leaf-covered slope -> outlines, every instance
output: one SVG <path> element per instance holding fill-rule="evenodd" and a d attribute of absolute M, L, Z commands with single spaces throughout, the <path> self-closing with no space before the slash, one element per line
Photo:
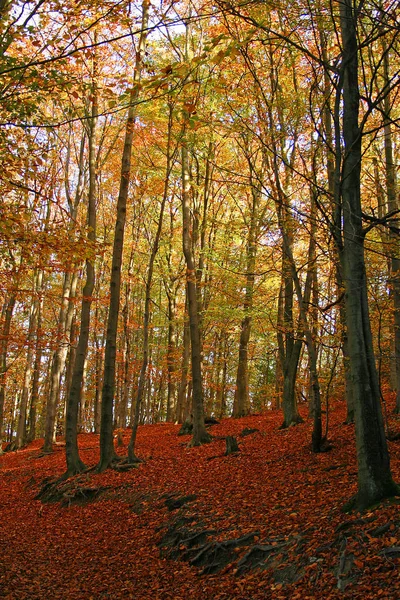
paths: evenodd
<path fill-rule="evenodd" d="M 35 498 L 45 477 L 60 475 L 65 471 L 63 446 L 58 446 L 54 455 L 40 456 L 40 440 L 21 451 L 0 457 L 0 597 L 15 600 L 61 599 L 65 600 L 136 599 L 216 599 L 321 598 L 399 598 L 400 514 L 397 502 L 388 502 L 364 514 L 344 514 L 340 509 L 356 490 L 356 468 L 353 427 L 343 425 L 344 415 L 340 408 L 330 416 L 330 437 L 333 447 L 329 453 L 313 454 L 310 447 L 311 424 L 307 422 L 287 430 L 278 430 L 282 414 L 275 412 L 238 419 L 227 419 L 211 428 L 214 442 L 199 448 L 187 448 L 187 437 L 178 437 L 179 426 L 165 424 L 139 427 L 137 454 L 146 461 L 138 468 L 124 473 L 108 471 L 100 475 L 86 473 L 75 480 L 71 490 L 83 490 L 75 502 L 74 493 L 67 492 L 62 502 L 44 504 Z M 94 433 L 80 436 L 81 455 L 85 463 L 93 465 L 98 459 L 98 438 Z M 400 441 L 390 442 L 393 475 L 400 482 Z M 225 457 L 225 438 L 229 434 L 237 437 L 240 451 Z M 100 487 L 98 496 L 85 502 L 85 491 Z M 117 451 L 125 453 L 130 431 L 123 433 L 125 446 Z M 245 428 L 258 430 L 246 435 L 239 435 Z"/>

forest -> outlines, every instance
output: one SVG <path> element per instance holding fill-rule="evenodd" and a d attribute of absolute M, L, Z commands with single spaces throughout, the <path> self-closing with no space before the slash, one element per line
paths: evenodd
<path fill-rule="evenodd" d="M 190 512 L 202 491 L 223 522 L 215 528 L 216 544 L 228 553 L 227 530 L 236 553 L 253 545 L 237 564 L 230 556 L 215 568 L 201 561 L 204 575 L 236 570 L 255 588 L 213 591 L 172 591 L 100 592 L 93 598 L 255 598 L 260 597 L 325 598 L 343 595 L 362 576 L 360 597 L 377 597 L 378 588 L 368 596 L 371 577 L 359 549 L 348 550 L 348 537 L 329 539 L 340 559 L 325 581 L 304 524 L 277 526 L 273 539 L 257 521 L 259 513 L 286 502 L 291 484 L 299 495 L 287 514 L 309 521 L 313 495 L 302 509 L 303 484 L 323 487 L 332 469 L 327 502 L 332 510 L 359 511 L 357 540 L 371 539 L 372 511 L 381 503 L 385 543 L 379 554 L 388 569 L 378 567 L 380 597 L 396 598 L 395 567 L 400 555 L 395 514 L 399 494 L 400 384 L 400 224 L 399 173 L 400 75 L 400 16 L 396 0 L 247 0 L 95 0 L 88 5 L 80 0 L 0 0 L 0 465 L 3 491 L 2 510 L 13 512 L 10 497 L 19 497 L 21 515 L 29 503 L 39 518 L 47 510 L 95 511 L 102 502 L 126 502 L 127 486 L 140 486 L 134 504 L 149 536 L 162 496 L 170 500 L 182 491 L 184 519 L 198 519 L 191 531 L 197 552 L 209 534 L 205 507 L 202 521 Z M 245 507 L 272 499 L 273 491 L 252 480 L 279 466 L 281 496 L 243 521 L 242 507 L 235 527 L 222 519 L 221 486 L 242 498 Z M 310 542 L 313 560 L 275 580 L 270 592 L 257 597 L 257 569 L 270 578 L 272 565 L 279 571 Z M 0 561 L 0 582 L 5 584 L 5 598 L 45 598 L 51 588 L 11 588 Z M 185 476 L 174 492 L 163 473 L 162 457 L 173 484 L 173 461 Z M 170 526 L 179 552 L 188 543 L 177 520 Z M 90 598 L 90 588 L 60 593 L 60 598 Z M 163 560 L 176 560 L 170 538 L 160 551 Z M 267 546 L 278 547 L 286 562 L 280 562 Z M 310 587 L 292 591 L 300 579 Z M 339 489 L 331 489 L 342 467 Z M 218 488 L 208 487 L 212 471 Z M 333 519 L 322 511 L 315 518 Z"/>

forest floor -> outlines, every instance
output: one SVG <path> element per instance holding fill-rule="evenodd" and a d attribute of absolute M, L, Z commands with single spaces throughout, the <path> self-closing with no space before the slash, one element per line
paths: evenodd
<path fill-rule="evenodd" d="M 214 441 L 200 448 L 187 448 L 190 436 L 178 437 L 179 426 L 171 424 L 146 425 L 139 428 L 136 453 L 145 461 L 137 468 L 123 473 L 109 470 L 101 474 L 90 472 L 78 477 L 72 484 L 81 496 L 66 493 L 62 502 L 44 503 L 35 498 L 45 478 L 63 474 L 65 466 L 64 449 L 61 443 L 51 455 L 41 456 L 41 439 L 24 449 L 0 456 L 0 597 L 9 600 L 170 600 L 334 599 L 339 598 L 400 599 L 400 499 L 388 500 L 364 513 L 343 513 L 342 506 L 356 491 L 356 464 L 353 425 L 344 425 L 344 409 L 341 404 L 329 414 L 329 439 L 333 448 L 327 453 L 313 454 L 310 447 L 311 425 L 309 421 L 287 430 L 278 430 L 283 416 L 276 411 L 240 419 L 226 419 L 210 428 Z M 98 461 L 99 436 L 92 434 L 79 435 L 81 457 L 88 466 Z M 389 443 L 393 476 L 400 483 L 400 439 Z M 229 434 L 237 437 L 240 452 L 225 456 L 225 438 Z M 392 431 L 400 430 L 400 420 L 390 415 L 389 424 Z M 124 445 L 117 452 L 125 454 L 130 432 L 123 432 Z"/>

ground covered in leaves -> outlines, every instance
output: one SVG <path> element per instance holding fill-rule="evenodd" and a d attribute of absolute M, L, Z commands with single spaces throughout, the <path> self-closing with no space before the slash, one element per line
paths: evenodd
<path fill-rule="evenodd" d="M 278 411 L 239 419 L 228 419 L 210 427 L 213 443 L 195 449 L 187 446 L 190 436 L 178 437 L 179 427 L 168 423 L 139 427 L 137 453 L 144 461 L 138 468 L 125 472 L 85 473 L 60 490 L 60 501 L 49 503 L 36 499 L 45 478 L 63 474 L 65 462 L 62 443 L 52 455 L 42 456 L 40 440 L 20 451 L 0 456 L 0 597 L 10 600 L 99 600 L 104 599 L 173 600 L 328 599 L 345 598 L 396 599 L 400 598 L 400 499 L 388 500 L 364 513 L 343 514 L 341 508 L 356 490 L 356 468 L 353 425 L 345 425 L 342 405 L 330 414 L 329 438 L 333 449 L 317 455 L 310 450 L 311 423 L 306 422 L 288 430 L 278 430 L 283 417 Z M 98 461 L 99 436 L 92 434 L 80 435 L 81 457 L 88 466 Z M 394 478 L 400 483 L 400 439 L 389 443 Z M 225 456 L 225 436 L 235 436 L 240 451 Z M 119 453 L 125 454 L 130 432 L 125 431 Z M 390 416 L 390 428 L 399 431 L 400 421 Z"/>

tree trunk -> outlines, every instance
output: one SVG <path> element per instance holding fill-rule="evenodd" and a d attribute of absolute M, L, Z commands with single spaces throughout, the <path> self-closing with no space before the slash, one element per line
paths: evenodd
<path fill-rule="evenodd" d="M 140 411 L 142 400 L 148 363 L 149 343 L 150 310 L 151 298 L 151 290 L 153 278 L 154 264 L 157 254 L 163 226 L 164 210 L 167 199 L 172 162 L 171 151 L 171 140 L 173 109 L 173 105 L 169 104 L 169 116 L 168 129 L 166 173 L 164 184 L 164 190 L 159 213 L 157 230 L 155 236 L 152 246 L 149 262 L 146 282 L 145 295 L 145 302 L 143 328 L 143 357 L 138 386 L 133 424 L 131 436 L 128 448 L 128 458 L 129 462 L 133 462 L 138 459 L 135 455 L 135 447 Z"/>
<path fill-rule="evenodd" d="M 221 382 L 219 388 L 217 392 L 217 405 L 219 404 L 220 407 L 219 412 L 219 418 L 221 419 L 226 416 L 226 384 L 227 380 L 228 360 L 228 356 L 229 354 L 227 349 L 228 343 L 227 344 L 228 337 L 225 333 L 224 340 L 224 348 L 222 356 L 222 360 L 223 362 L 222 367 Z"/>
<path fill-rule="evenodd" d="M 271 183 L 274 193 L 276 211 L 281 232 L 285 234 L 285 239 L 282 243 L 282 278 L 280 292 L 280 296 L 278 300 L 278 345 L 283 377 L 282 406 L 284 418 L 282 429 L 303 422 L 298 410 L 295 392 L 295 386 L 300 355 L 303 342 L 303 333 L 301 329 L 301 321 L 296 336 L 296 328 L 293 308 L 294 296 L 293 273 L 289 255 L 292 251 L 294 235 L 294 224 L 292 215 L 290 199 L 285 190 L 284 183 L 289 184 L 291 175 L 290 162 L 286 159 L 285 179 L 282 183 L 282 176 L 280 170 L 280 156 L 285 156 L 284 137 L 275 138 L 275 126 L 274 117 L 270 107 L 268 107 L 269 118 L 272 134 L 272 146 L 273 150 Z M 271 63 L 270 77 L 273 88 L 278 86 L 275 72 Z M 285 131 L 285 124 L 280 116 L 280 128 Z M 293 152 L 291 160 L 295 157 Z"/>
<path fill-rule="evenodd" d="M 190 356 L 190 329 L 189 320 L 187 312 L 187 293 L 186 295 L 186 302 L 184 318 L 183 333 L 183 345 L 181 367 L 181 376 L 179 385 L 175 420 L 178 423 L 183 423 L 189 415 L 190 411 L 188 407 L 188 376 Z"/>
<path fill-rule="evenodd" d="M 315 225 L 311 224 L 311 228 L 308 257 L 308 266 L 304 294 L 302 290 L 295 263 L 291 250 L 287 243 L 285 231 L 282 232 L 285 247 L 285 251 L 291 264 L 293 280 L 299 305 L 300 316 L 308 349 L 310 372 L 310 381 L 313 398 L 313 419 L 314 425 L 312 435 L 312 448 L 314 452 L 320 452 L 322 444 L 321 398 L 318 374 L 317 359 L 317 352 L 311 329 L 309 325 L 306 306 L 309 304 L 312 287 L 313 270 L 314 266 L 312 262 L 315 257 Z"/>
<path fill-rule="evenodd" d="M 67 359 L 66 363 L 65 376 L 65 388 L 64 392 L 65 402 L 65 409 L 64 422 L 66 417 L 67 403 L 71 388 L 72 382 L 73 373 L 75 361 L 79 330 L 78 332 L 77 316 L 75 312 L 72 320 L 70 332 L 69 337 L 69 347 Z"/>
<path fill-rule="evenodd" d="M 360 101 L 358 83 L 358 55 L 356 22 L 357 16 L 353 10 L 352 0 L 343 0 L 340 6 L 340 26 L 342 38 L 343 108 L 343 135 L 345 150 L 343 162 L 341 188 L 343 207 L 343 244 L 342 257 L 345 282 L 345 296 L 350 364 L 355 413 L 356 442 L 358 466 L 358 486 L 357 503 L 359 508 L 365 508 L 386 497 L 399 493 L 399 489 L 392 480 L 389 457 L 380 402 L 380 394 L 375 362 L 369 316 L 366 275 L 364 256 L 364 233 L 362 229 L 362 216 L 360 186 L 360 173 L 362 156 L 361 133 L 358 123 Z"/>
<path fill-rule="evenodd" d="M 78 275 L 73 264 L 69 263 L 64 276 L 62 295 L 57 327 L 56 348 L 54 352 L 51 364 L 50 387 L 47 397 L 45 430 L 44 435 L 44 452 L 51 452 L 55 435 L 56 419 L 60 393 L 61 378 L 64 370 L 67 355 L 71 325 L 74 313 L 74 305 L 72 300 L 75 296 Z M 64 180 L 65 193 L 68 204 L 70 216 L 69 231 L 72 240 L 75 228 L 77 211 L 81 199 L 84 175 L 84 155 L 86 138 L 83 131 L 80 143 L 77 180 L 70 176 L 72 126 L 71 124 L 66 154 Z M 75 194 L 71 193 L 71 180 L 74 179 L 75 187 Z M 50 216 L 50 204 L 49 202 L 48 219 Z"/>
<path fill-rule="evenodd" d="M 43 297 L 39 299 L 36 335 L 35 361 L 34 363 L 32 384 L 31 399 L 29 415 L 29 425 L 27 439 L 28 442 L 32 442 L 36 437 L 36 429 L 37 407 L 39 399 L 39 391 L 40 377 L 41 363 L 43 351 L 42 338 L 42 319 Z"/>
<path fill-rule="evenodd" d="M 5 301 L 3 313 L 4 317 L 0 342 L 0 456 L 2 453 L 3 430 L 4 426 L 4 411 L 6 391 L 7 356 L 9 338 L 11 326 L 12 316 L 16 301 L 16 294 L 12 293 L 9 298 Z"/>
<path fill-rule="evenodd" d="M 136 111 L 136 104 L 139 94 L 142 65 L 146 42 L 149 11 L 149 0 L 143 0 L 141 30 L 135 64 L 133 80 L 133 85 L 130 96 L 130 107 L 128 111 L 122 159 L 120 183 L 117 207 L 117 216 L 115 226 L 110 285 L 110 299 L 108 315 L 104 367 L 102 398 L 100 436 L 100 460 L 97 468 L 99 472 L 108 468 L 115 457 L 115 452 L 113 442 L 113 411 L 115 387 L 116 363 L 116 346 L 120 301 L 121 273 L 127 202 L 130 181 L 131 159 Z"/>
<path fill-rule="evenodd" d="M 74 308 L 72 300 L 75 296 L 77 283 L 77 273 L 72 273 L 69 271 L 64 275 L 64 280 L 62 302 L 59 315 L 57 335 L 57 347 L 53 355 L 51 374 L 50 388 L 47 400 L 44 446 L 43 448 L 45 452 L 51 452 L 52 450 L 55 433 L 56 418 L 57 408 L 59 400 L 61 378 L 65 365 L 67 354 L 69 340 L 66 339 L 67 332 L 70 331 Z"/>
<path fill-rule="evenodd" d="M 93 292 L 95 285 L 95 258 L 86 258 L 86 281 L 82 293 L 81 314 L 79 335 L 73 368 L 71 384 L 66 405 L 65 434 L 66 448 L 66 476 L 70 477 L 81 472 L 86 468 L 79 455 L 78 442 L 78 421 L 79 407 L 82 403 L 82 399 L 85 371 L 90 330 L 90 317 Z M 87 125 L 88 135 L 89 188 L 88 193 L 87 218 L 88 232 L 87 238 L 92 254 L 96 240 L 96 129 L 98 113 L 97 70 L 96 58 L 94 55 L 93 64 L 91 117 Z M 97 37 L 95 33 L 95 42 Z"/>
<path fill-rule="evenodd" d="M 172 417 L 175 413 L 176 387 L 175 376 L 177 370 L 176 363 L 176 338 L 175 315 L 175 298 L 173 298 L 169 292 L 168 297 L 168 337 L 167 358 L 168 380 L 167 398 L 166 419 L 167 422 L 171 421 Z"/>
<path fill-rule="evenodd" d="M 22 391 L 19 412 L 16 438 L 15 443 L 17 449 L 22 448 L 26 442 L 27 432 L 27 413 L 29 400 L 29 396 L 31 389 L 31 380 L 33 368 L 34 346 L 34 340 L 37 330 L 38 313 L 40 300 L 39 295 L 42 288 L 43 275 L 43 271 L 39 271 L 34 278 L 35 282 L 33 291 L 34 297 L 32 299 L 29 323 L 29 328 L 27 340 L 27 344 L 28 348 L 27 352 L 23 386 Z"/>
<path fill-rule="evenodd" d="M 400 260 L 399 256 L 400 248 L 398 233 L 390 229 L 389 233 L 390 253 L 390 270 L 389 274 L 390 292 L 393 303 L 394 352 L 395 376 L 396 404 L 395 413 L 400 414 Z M 387 212 L 393 214 L 400 209 L 397 194 L 396 167 L 394 156 L 394 146 L 390 120 L 391 104 L 390 94 L 388 92 L 384 98 L 383 106 L 384 112 L 384 138 L 385 160 L 385 171 L 387 202 Z M 382 41 L 383 48 L 384 86 L 390 88 L 389 60 L 388 50 L 383 39 Z M 395 218 L 391 222 L 394 227 L 399 226 L 399 219 Z"/>
<path fill-rule="evenodd" d="M 331 97 L 331 84 L 329 72 L 325 69 L 324 76 L 324 108 L 323 113 L 326 141 L 326 151 L 328 190 L 331 200 L 331 208 L 335 227 L 334 238 L 341 229 L 341 222 L 340 200 L 338 196 L 340 188 L 341 148 L 340 136 L 333 136 Z M 354 422 L 354 405 L 352 394 L 346 323 L 346 311 L 344 297 L 339 300 L 339 327 L 342 349 L 344 378 L 345 382 L 345 394 L 347 410 L 346 424 Z M 336 290 L 337 297 L 341 298 L 344 287 L 342 268 L 338 248 L 334 246 L 334 255 Z M 324 29 L 323 23 L 318 22 L 319 33 L 321 48 L 321 54 L 325 64 L 328 64 L 328 35 Z M 338 129 L 336 122 L 336 130 Z"/>
<path fill-rule="evenodd" d="M 250 151 L 246 147 L 246 156 L 250 171 L 250 184 L 252 201 L 248 234 L 246 253 L 246 279 L 245 296 L 243 308 L 244 312 L 244 317 L 241 324 L 241 329 L 239 347 L 239 357 L 237 370 L 236 385 L 233 410 L 233 417 L 242 417 L 249 411 L 248 343 L 249 343 L 251 328 L 251 311 L 253 303 L 253 298 L 257 249 L 258 217 L 258 210 L 261 193 L 260 184 L 261 179 L 255 172 L 255 168 L 250 157 Z"/>
<path fill-rule="evenodd" d="M 94 432 L 99 435 L 100 431 L 101 409 L 101 395 L 102 387 L 103 369 L 104 341 L 106 337 L 106 331 L 101 332 L 101 335 L 98 335 L 96 330 L 100 323 L 99 304 L 100 303 L 96 302 L 95 317 L 95 322 L 97 326 L 94 329 L 94 343 L 96 355 L 95 356 L 95 394 L 94 417 Z M 102 328 L 105 329 L 104 323 Z"/>
<path fill-rule="evenodd" d="M 283 332 L 282 336 L 278 335 L 278 341 L 280 344 L 280 358 L 282 366 L 283 383 L 282 398 L 282 406 L 284 418 L 282 427 L 286 428 L 299 423 L 302 421 L 298 411 L 295 390 L 298 367 L 303 340 L 302 335 L 299 330 L 296 340 L 294 333 L 293 302 L 294 293 L 292 268 L 288 256 L 288 249 L 291 253 L 291 238 L 287 233 L 285 221 L 281 222 L 281 231 L 285 231 L 286 241 L 283 245 L 282 268 L 282 282 L 281 287 L 283 314 Z"/>
<path fill-rule="evenodd" d="M 205 428 L 204 417 L 203 396 L 201 366 L 201 344 L 198 311 L 198 305 L 196 283 L 196 272 L 193 254 L 191 232 L 190 195 L 190 180 L 188 164 L 188 154 L 187 143 L 185 140 L 182 144 L 182 180 L 183 184 L 182 191 L 183 231 L 183 248 L 187 269 L 187 288 L 188 308 L 190 328 L 191 352 L 192 380 L 192 389 L 193 397 L 192 401 L 193 415 L 193 437 L 191 443 L 192 446 L 197 446 L 210 441 L 211 437 Z"/>
<path fill-rule="evenodd" d="M 125 285 L 125 303 L 122 310 L 123 320 L 123 382 L 121 398 L 117 418 L 118 428 L 125 428 L 127 419 L 129 398 L 131 386 L 131 333 L 129 323 L 130 308 L 132 291 L 131 288 L 131 276 L 134 254 L 134 250 L 132 247 L 128 269 L 128 279 Z"/>

